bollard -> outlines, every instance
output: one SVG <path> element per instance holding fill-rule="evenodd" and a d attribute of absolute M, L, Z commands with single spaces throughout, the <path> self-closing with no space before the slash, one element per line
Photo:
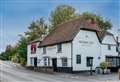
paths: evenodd
<path fill-rule="evenodd" d="M 119 81 L 120 79 L 120 68 L 118 71 Z"/>

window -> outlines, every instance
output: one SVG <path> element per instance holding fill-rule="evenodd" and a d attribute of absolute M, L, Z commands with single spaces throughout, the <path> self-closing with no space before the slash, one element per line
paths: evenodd
<path fill-rule="evenodd" d="M 48 66 L 50 66 L 50 58 L 48 56 Z"/>
<path fill-rule="evenodd" d="M 44 66 L 50 66 L 50 58 L 48 57 L 44 57 Z"/>
<path fill-rule="evenodd" d="M 47 59 L 48 58 L 44 57 L 44 66 L 47 66 Z"/>
<path fill-rule="evenodd" d="M 106 57 L 106 62 L 108 62 L 108 67 L 119 67 L 120 65 L 120 57 L 112 56 L 114 57 Z"/>
<path fill-rule="evenodd" d="M 62 66 L 65 67 L 67 66 L 67 58 L 62 58 Z"/>
<path fill-rule="evenodd" d="M 36 52 L 36 44 L 32 44 L 31 47 L 31 54 L 35 54 Z"/>
<path fill-rule="evenodd" d="M 32 64 L 33 61 L 32 60 L 33 58 L 31 56 L 30 61 L 31 66 Z"/>
<path fill-rule="evenodd" d="M 109 43 L 108 48 L 108 50 L 111 50 L 111 45 Z"/>
<path fill-rule="evenodd" d="M 43 54 L 47 53 L 46 52 L 46 47 L 43 47 Z"/>
<path fill-rule="evenodd" d="M 57 47 L 57 51 L 59 54 L 62 50 L 62 44 L 58 44 Z"/>
<path fill-rule="evenodd" d="M 87 64 L 87 67 L 93 66 L 93 57 L 88 57 L 86 58 L 87 62 L 86 60 Z"/>
<path fill-rule="evenodd" d="M 34 64 L 34 58 L 32 57 L 31 56 L 30 61 L 31 66 L 35 65 Z"/>
<path fill-rule="evenodd" d="M 81 63 L 81 55 L 76 55 L 76 63 L 79 64 Z"/>

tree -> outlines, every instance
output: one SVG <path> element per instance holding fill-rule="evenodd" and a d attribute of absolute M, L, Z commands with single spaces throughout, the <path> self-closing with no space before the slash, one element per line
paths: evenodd
<path fill-rule="evenodd" d="M 82 15 L 82 17 L 86 19 L 86 20 L 90 19 L 94 22 L 95 20 L 99 26 L 103 32 L 104 31 L 105 31 L 112 28 L 112 22 L 111 24 L 110 20 L 108 20 L 102 19 L 104 18 L 99 15 L 93 14 L 95 13 L 84 12 Z"/>
<path fill-rule="evenodd" d="M 16 54 L 17 50 L 17 46 L 15 45 L 16 46 L 7 45 L 6 48 L 5 52 L 2 52 L 0 55 L 0 59 L 5 60 L 11 60 L 14 54 Z"/>
<path fill-rule="evenodd" d="M 5 54 L 5 52 L 1 52 L 3 53 L 0 53 L 0 59 L 3 60 L 7 60 L 7 58 Z"/>
<path fill-rule="evenodd" d="M 11 45 L 7 45 L 6 47 L 5 54 L 4 54 L 7 60 L 10 60 L 12 56 L 14 51 L 12 50 L 14 50 L 12 46 Z"/>
<path fill-rule="evenodd" d="M 28 41 L 31 41 L 40 37 L 45 34 L 46 34 L 47 25 L 45 23 L 43 19 L 44 18 L 40 18 L 40 20 L 34 21 L 32 22 L 28 28 L 28 30 L 29 31 L 25 32 L 25 34 L 28 39 Z"/>
<path fill-rule="evenodd" d="M 71 7 L 73 6 L 65 5 L 60 5 L 56 7 L 51 13 L 49 20 L 52 26 L 55 26 L 64 22 L 71 19 L 76 16 L 75 12 L 75 8 Z"/>
<path fill-rule="evenodd" d="M 27 44 L 28 42 L 26 37 L 22 36 L 21 35 L 20 41 L 19 39 L 17 46 L 18 44 L 17 50 L 18 50 L 16 55 L 18 55 L 16 56 L 20 58 L 18 59 L 17 59 L 19 64 L 20 63 L 22 64 L 20 65 L 25 65 L 27 60 Z M 14 56 L 14 58 L 15 58 L 15 57 Z"/>

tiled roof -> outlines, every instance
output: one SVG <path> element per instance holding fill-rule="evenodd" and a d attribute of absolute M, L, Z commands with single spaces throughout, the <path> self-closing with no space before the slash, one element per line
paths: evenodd
<path fill-rule="evenodd" d="M 89 21 L 87 21 L 81 18 L 78 18 L 71 20 L 62 24 L 57 25 L 53 31 L 45 37 L 39 46 L 39 47 L 44 46 L 46 46 L 56 44 L 65 42 L 72 41 L 76 35 L 80 30 L 81 29 L 88 29 L 89 30 L 100 31 L 100 30 L 97 24 L 95 23 L 93 23 Z"/>
<path fill-rule="evenodd" d="M 113 34 L 107 31 L 100 31 L 98 32 L 97 32 L 99 40 L 100 40 L 101 43 L 103 39 L 106 35 L 108 35 L 115 36 Z"/>
<path fill-rule="evenodd" d="M 46 35 L 44 35 L 41 37 L 36 39 L 29 42 L 27 43 L 29 44 L 33 43 L 40 42 L 44 39 Z"/>

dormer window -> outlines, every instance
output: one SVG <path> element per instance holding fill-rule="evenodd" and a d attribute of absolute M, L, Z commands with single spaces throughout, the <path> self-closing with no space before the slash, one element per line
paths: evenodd
<path fill-rule="evenodd" d="M 36 52 L 36 44 L 31 44 L 31 54 L 35 54 Z"/>
<path fill-rule="evenodd" d="M 109 43 L 108 48 L 108 50 L 111 50 L 111 45 Z"/>
<path fill-rule="evenodd" d="M 57 51 L 58 53 L 62 52 L 62 44 L 58 44 L 57 47 Z"/>

